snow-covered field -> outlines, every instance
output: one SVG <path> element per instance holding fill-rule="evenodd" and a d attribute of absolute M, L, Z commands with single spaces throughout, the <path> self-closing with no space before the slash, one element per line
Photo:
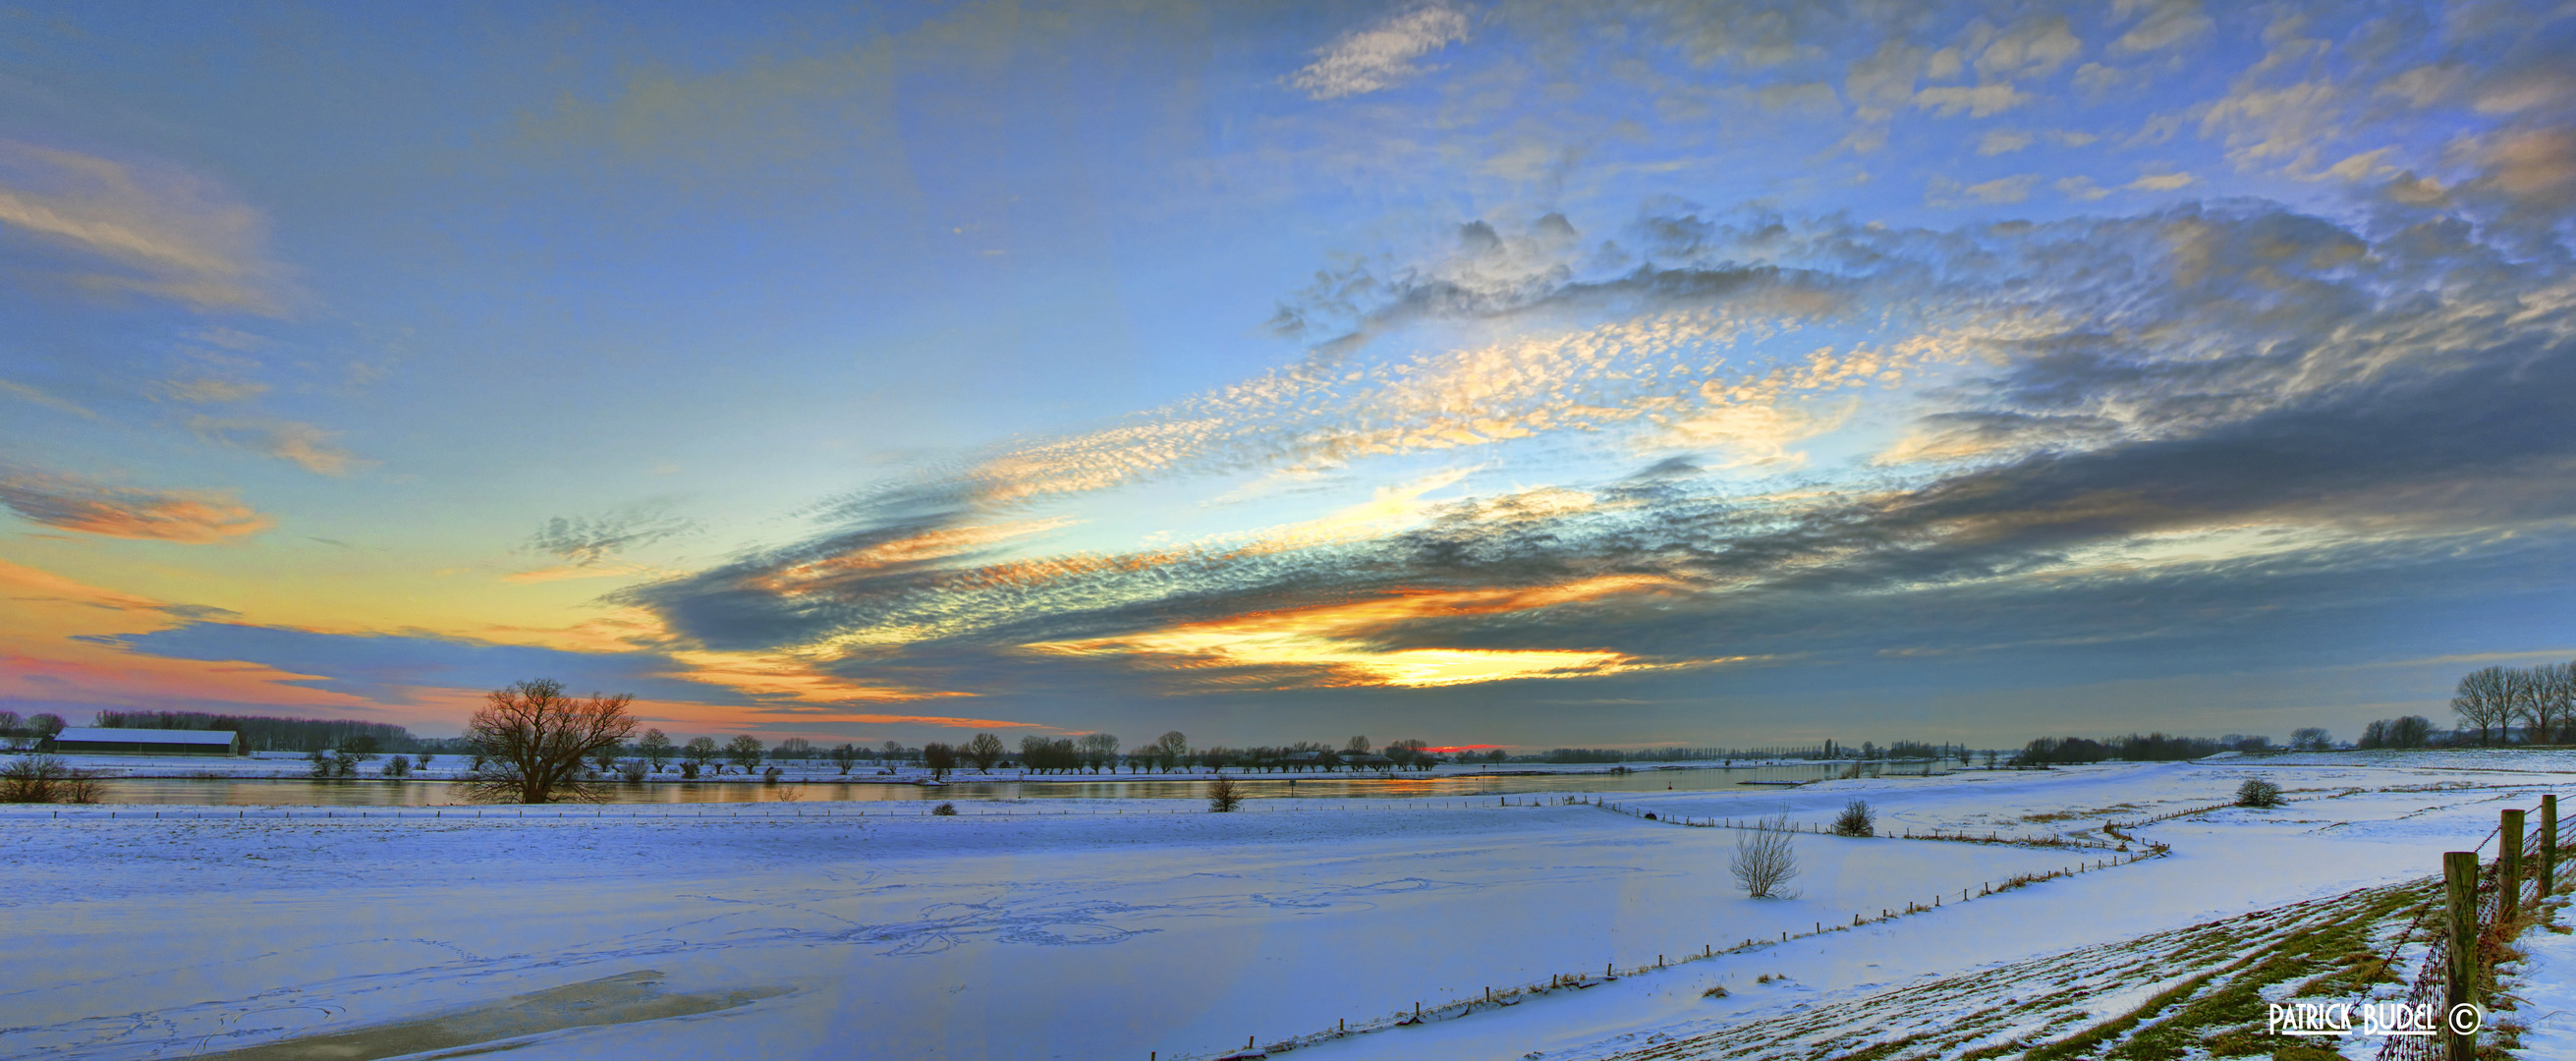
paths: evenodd
<path fill-rule="evenodd" d="M 601 808 L 516 812 L 273 812 L 172 808 L 0 809 L 0 969 L 0 1054 L 15 1057 L 386 1057 L 523 1035 L 517 1057 L 1212 1057 L 1246 1045 L 1301 1041 L 1300 1056 L 1485 1058 L 1731 1055 L 1749 1033 L 1800 1041 L 1794 1023 L 1981 971 L 2003 991 L 2053 956 L 2428 874 L 2441 851 L 2475 845 L 2501 807 L 2576 790 L 2576 776 L 2254 760 L 1835 782 L 1760 793 L 1614 794 L 1628 814 L 1549 796 L 1474 800 L 1262 800 L 1256 813 L 1208 815 L 1187 804 L 1043 800 L 968 804 L 960 817 L 928 817 L 920 805 Z M 2103 846 L 2062 849 L 1801 835 L 1797 899 L 1745 900 L 1725 872 L 1737 832 L 1639 818 L 1739 818 L 1772 812 L 1821 823 L 1853 795 L 1875 804 L 1882 829 L 2007 834 L 2117 845 L 2100 827 L 2223 802 L 2243 777 L 2260 773 L 2297 799 L 2279 811 L 2221 810 L 2125 830 L 2173 852 L 2132 864 Z M 2097 1015 L 2153 985 L 2100 960 Z M 1441 1007 L 1579 975 L 1596 986 L 1505 997 L 1511 1006 Z M 1988 882 L 2100 862 L 2108 867 L 1985 896 Z M 1437 1020 L 1386 1028 L 1419 1003 Z M 2537 757 L 2524 769 L 2569 770 L 2565 757 Z"/>

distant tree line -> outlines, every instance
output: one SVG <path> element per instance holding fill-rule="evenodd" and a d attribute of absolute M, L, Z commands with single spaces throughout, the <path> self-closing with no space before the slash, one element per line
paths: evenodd
<path fill-rule="evenodd" d="M 276 751 L 311 752 L 363 748 L 365 753 L 429 750 L 403 726 L 381 722 L 346 719 L 305 719 L 268 716 L 227 715 L 185 711 L 104 710 L 97 712 L 91 725 L 103 728 L 173 730 L 231 731 L 239 734 L 245 751 Z"/>
<path fill-rule="evenodd" d="M 64 720 L 58 715 L 51 713 L 38 713 L 22 718 L 15 711 L 0 710 L 0 747 L 17 750 L 31 747 L 67 728 Z"/>
<path fill-rule="evenodd" d="M 2200 758 L 2226 751 L 2261 751 L 2270 749 L 2269 737 L 2230 734 L 2223 738 L 2181 737 L 2157 733 L 2133 734 L 2101 742 L 2081 737 L 2039 738 L 2028 742 L 2014 760 L 2021 765 L 2047 765 L 2093 763 L 2111 760 L 2133 761 L 2174 761 Z"/>

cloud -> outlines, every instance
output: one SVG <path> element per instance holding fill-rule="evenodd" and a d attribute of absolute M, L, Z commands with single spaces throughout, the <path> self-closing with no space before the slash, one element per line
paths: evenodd
<path fill-rule="evenodd" d="M 2102 187 L 2089 177 L 2079 175 L 2058 179 L 2052 185 L 2060 194 L 2072 199 L 2089 202 L 2101 200 L 2111 194 L 2111 190 Z"/>
<path fill-rule="evenodd" d="M 1413 61 L 1467 38 L 1470 22 L 1464 11 L 1435 2 L 1386 15 L 1366 28 L 1349 32 L 1315 53 L 1316 61 L 1288 76 L 1287 84 L 1318 101 L 1372 93 L 1400 85 L 1426 72 Z"/>
<path fill-rule="evenodd" d="M 197 404 L 215 404 L 245 401 L 268 391 L 270 387 L 262 383 L 198 377 L 190 379 L 166 381 L 158 389 L 161 394 L 174 400 Z"/>
<path fill-rule="evenodd" d="M 1854 637 L 1838 631 L 1893 599 L 1952 602 L 1962 629 L 1915 640 L 2076 648 L 2179 635 L 2060 615 L 2058 601 L 2114 599 L 2149 580 L 2216 608 L 2344 569 L 2395 580 L 2485 549 L 2499 526 L 2555 542 L 2576 513 L 2576 443 L 2551 430 L 2576 392 L 2576 352 L 2560 281 L 2464 227 L 2373 235 L 2274 206 L 2180 206 L 2139 216 L 1914 230 L 1746 211 L 1712 217 L 1681 208 L 1644 217 L 1621 238 L 1658 262 L 1599 279 L 1582 273 L 1580 250 L 1476 273 L 1515 237 L 1473 225 L 1448 263 L 1351 288 L 1358 330 L 1317 357 L 1094 434 L 1031 442 L 964 470 L 852 497 L 827 534 L 614 595 L 657 616 L 683 650 L 779 657 L 795 682 L 826 675 L 867 689 L 975 691 L 1054 687 L 1095 671 L 1168 691 L 1415 687 L 1539 678 L 1631 683 L 1704 661 L 1784 658 Z M 1384 466 L 1408 455 L 1543 444 L 1650 450 L 1651 472 L 1561 478 L 1499 494 L 1465 480 L 1388 495 L 1381 515 L 1107 554 L 1050 547 L 1051 510 L 1140 481 Z M 1518 336 L 1373 357 L 1366 335 L 1451 321 Z M 1807 466 L 1797 481 L 1741 479 L 1744 459 L 1775 461 L 1811 438 L 1862 451 L 1851 465 Z M 1782 346 L 1822 321 L 1841 338 L 1794 355 Z M 2041 635 L 2016 609 L 2039 609 L 2067 628 Z"/>
<path fill-rule="evenodd" d="M 255 534 L 273 526 L 275 521 L 226 493 L 203 491 L 162 491 L 104 486 L 66 476 L 0 469 L 0 503 L 24 518 L 43 525 L 111 537 L 202 544 Z"/>
<path fill-rule="evenodd" d="M 2025 201 L 2041 180 L 2038 174 L 2021 174 L 1965 186 L 1947 178 L 1934 178 L 1927 186 L 1925 201 L 1928 205 L 1954 207 L 1973 204 L 2007 205 Z"/>
<path fill-rule="evenodd" d="M 332 442 L 338 434 L 307 423 L 258 417 L 222 418 L 200 415 L 188 420 L 189 429 L 205 441 L 255 452 L 291 462 L 317 474 L 336 477 L 376 463 L 357 457 Z"/>
<path fill-rule="evenodd" d="M 281 268 L 266 258 L 265 222 L 256 210 L 233 201 L 209 181 L 173 167 L 130 163 L 30 144 L 0 141 L 0 224 L 117 269 L 111 272 L 79 272 L 70 277 L 76 284 L 103 290 L 130 291 L 172 300 L 202 310 L 229 310 L 281 316 L 293 294 Z"/>
<path fill-rule="evenodd" d="M 6 394 L 22 400 L 92 420 L 98 419 L 97 414 L 87 408 L 34 387 L 0 378 L 0 394 Z"/>
<path fill-rule="evenodd" d="M 552 518 L 528 539 L 527 546 L 533 551 L 560 559 L 575 567 L 590 567 L 628 550 L 699 532 L 701 528 L 691 520 L 667 515 L 661 504 L 647 503 L 590 516 Z"/>
<path fill-rule="evenodd" d="M 2082 41 L 2073 35 L 2066 19 L 2062 15 L 2026 18 L 1998 36 L 1978 57 L 1974 67 L 1982 80 L 2005 80 L 2048 77 L 2081 53 Z"/>
<path fill-rule="evenodd" d="M 2128 190 L 2150 192 L 2174 191 L 2191 186 L 2197 182 L 2197 178 L 2192 174 L 2179 172 L 2144 175 L 2125 186 Z"/>
<path fill-rule="evenodd" d="M 2013 130 L 1992 130 L 1982 135 L 1976 152 L 1983 157 L 2011 153 L 2027 147 L 2034 142 L 2034 137 L 2029 133 Z"/>
<path fill-rule="evenodd" d="M 1964 113 L 1972 117 L 1982 118 L 2018 108 L 2036 101 L 2037 97 L 2006 82 L 1998 82 L 1971 86 L 1938 86 L 1925 88 L 1914 95 L 1913 106 L 1932 110 L 1940 117 L 1954 117 Z"/>
<path fill-rule="evenodd" d="M 2109 45 L 2114 52 L 2139 53 L 2168 49 L 2192 40 L 2214 29 L 2215 23 L 2204 13 L 2200 0 L 2113 0 L 2111 17 L 2115 21 L 2138 18 L 2137 22 Z"/>

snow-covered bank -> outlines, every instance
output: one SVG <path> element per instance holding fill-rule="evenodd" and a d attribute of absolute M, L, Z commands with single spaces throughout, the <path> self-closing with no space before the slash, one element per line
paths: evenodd
<path fill-rule="evenodd" d="M 2283 779 L 2301 801 L 2274 812 L 2229 810 L 2144 827 L 2175 854 L 1957 904 L 1958 890 L 2102 853 L 1801 835 L 1800 899 L 1746 901 L 1726 877 L 1733 830 L 1688 828 L 1571 804 L 1270 800 L 1259 814 L 1043 814 L 1098 804 L 1034 800 L 959 816 L 640 813 L 507 818 L 187 817 L 0 811 L 0 857 L 16 868 L 7 894 L 0 1018 L 13 1057 L 166 1057 L 421 1018 L 552 988 L 652 970 L 658 991 L 756 1000 L 667 1019 L 535 1033 L 528 1057 L 1206 1057 L 1482 993 L 1829 925 L 1947 893 L 1944 908 L 1439 1022 L 1312 1046 L 1318 1055 L 1481 1057 L 1607 1053 L 1636 1038 L 2129 936 L 2427 872 L 2437 851 L 2483 834 L 2496 801 L 2545 779 L 2439 777 L 2382 768 L 2305 768 Z M 2245 772 L 2177 764 L 1832 783 L 1760 796 L 1759 805 L 1818 821 L 1855 793 L 1879 805 L 1882 826 L 2054 835 L 2218 801 Z M 1614 797 L 1664 817 L 1741 815 L 1744 796 L 1677 792 Z M 1788 973 L 1790 987 L 1754 989 L 1757 973 Z M 1737 990 L 1725 1001 L 1698 997 L 1718 981 Z"/>

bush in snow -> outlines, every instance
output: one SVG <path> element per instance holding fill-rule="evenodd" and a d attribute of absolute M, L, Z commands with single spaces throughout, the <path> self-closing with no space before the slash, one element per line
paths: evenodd
<path fill-rule="evenodd" d="M 679 767 L 683 780 L 696 780 L 699 775 L 699 765 L 694 762 L 682 762 Z"/>
<path fill-rule="evenodd" d="M 930 811 L 935 816 L 954 816 L 958 813 L 952 802 L 943 802 Z"/>
<path fill-rule="evenodd" d="M 646 762 L 641 759 L 626 759 L 620 765 L 620 775 L 623 780 L 629 783 L 642 783 L 649 772 Z"/>
<path fill-rule="evenodd" d="M 18 759 L 0 770 L 0 803 L 63 803 L 86 804 L 99 802 L 101 791 L 95 772 L 68 766 L 62 759 L 51 756 L 30 756 Z"/>
<path fill-rule="evenodd" d="M 1750 898 L 1795 898 L 1794 894 L 1785 889 L 1785 884 L 1799 874 L 1790 823 L 1784 814 L 1776 818 L 1757 821 L 1752 828 L 1740 834 L 1729 869 Z"/>
<path fill-rule="evenodd" d="M 390 779 L 401 779 L 407 777 L 411 771 L 410 760 L 403 756 L 397 755 L 388 759 L 380 772 L 383 777 Z"/>
<path fill-rule="evenodd" d="M 1847 837 L 1871 837 L 1875 835 L 1873 814 L 1865 800 L 1855 798 L 1850 800 L 1832 824 L 1832 830 L 1835 835 Z"/>
<path fill-rule="evenodd" d="M 2260 808 L 2277 807 L 2283 802 L 2281 791 L 2276 784 L 2259 778 L 2249 778 L 2240 785 L 2236 794 L 2235 806 Z"/>
<path fill-rule="evenodd" d="M 1240 787 L 1233 779 L 1220 774 L 1210 784 L 1207 791 L 1210 811 L 1216 813 L 1233 812 L 1244 798 Z"/>

